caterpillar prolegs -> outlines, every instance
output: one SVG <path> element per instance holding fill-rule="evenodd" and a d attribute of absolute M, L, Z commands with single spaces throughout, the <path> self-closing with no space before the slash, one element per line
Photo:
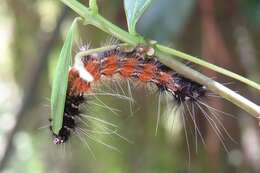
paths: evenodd
<path fill-rule="evenodd" d="M 157 87 L 160 92 L 165 92 L 170 93 L 174 101 L 178 104 L 191 102 L 195 102 L 205 96 L 207 90 L 206 87 L 194 81 L 188 79 L 180 75 L 158 61 L 156 56 L 150 54 L 148 49 L 142 46 L 138 46 L 131 50 L 126 51 L 117 46 L 115 48 L 101 52 L 84 56 L 78 59 L 77 58 L 68 73 L 68 85 L 65 104 L 62 128 L 60 130 L 58 134 L 53 133 L 54 138 L 53 141 L 56 144 L 61 144 L 67 142 L 71 134 L 75 129 L 77 125 L 76 119 L 80 117 L 80 105 L 88 101 L 88 97 L 84 96 L 85 93 L 91 93 L 94 86 L 105 77 L 110 78 L 115 75 L 119 75 L 123 79 L 130 79 L 134 81 L 142 83 L 146 85 L 153 84 Z M 52 127 L 50 127 L 51 131 Z"/>

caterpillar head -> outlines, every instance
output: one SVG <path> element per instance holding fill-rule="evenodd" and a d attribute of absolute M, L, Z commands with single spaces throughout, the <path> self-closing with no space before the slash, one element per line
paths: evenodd
<path fill-rule="evenodd" d="M 65 143 L 68 139 L 70 135 L 70 131 L 67 129 L 63 127 L 61 129 L 58 134 L 54 133 L 51 124 L 50 127 L 49 126 L 51 133 L 52 131 L 53 139 L 53 143 L 56 144 L 61 144 Z M 53 119 L 49 119 L 50 123 L 52 120 Z"/>
<path fill-rule="evenodd" d="M 59 134 L 58 135 L 54 133 L 53 134 L 53 143 L 56 144 L 61 144 L 66 143 L 66 142 L 68 139 L 70 135 L 70 131 L 64 128 L 62 128 L 59 132 Z"/>

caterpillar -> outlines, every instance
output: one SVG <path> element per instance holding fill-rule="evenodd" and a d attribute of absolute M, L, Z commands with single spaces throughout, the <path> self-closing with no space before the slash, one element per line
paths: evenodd
<path fill-rule="evenodd" d="M 200 98 L 204 97 L 207 91 L 206 87 L 194 81 L 188 79 L 178 74 L 158 61 L 156 56 L 152 55 L 149 49 L 142 46 L 138 46 L 129 51 L 122 50 L 120 46 L 109 50 L 85 56 L 75 60 L 74 64 L 70 69 L 68 73 L 68 86 L 66 96 L 62 128 L 57 135 L 53 131 L 53 144 L 62 144 L 67 142 L 77 125 L 76 119 L 80 117 L 80 105 L 88 101 L 88 98 L 83 95 L 86 93 L 91 93 L 93 88 L 104 76 L 109 78 L 117 74 L 123 79 L 130 79 L 145 84 L 153 83 L 160 92 L 167 92 L 171 94 L 174 101 L 178 104 L 185 102 L 195 102 Z M 53 128 L 50 126 L 51 132 Z"/>

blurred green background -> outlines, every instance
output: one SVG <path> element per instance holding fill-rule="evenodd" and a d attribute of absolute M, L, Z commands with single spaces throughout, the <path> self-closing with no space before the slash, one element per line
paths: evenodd
<path fill-rule="evenodd" d="M 260 130 L 255 121 L 249 117 L 247 113 L 220 98 L 206 100 L 209 105 L 234 115 L 235 119 L 220 115 L 220 119 L 229 133 L 237 142 L 233 142 L 225 133 L 223 127 L 220 127 L 224 135 L 224 142 L 229 151 L 225 151 L 223 144 L 210 125 L 204 118 L 197 118 L 198 123 L 205 145 L 199 137 L 196 141 L 192 120 L 186 122 L 190 152 L 188 152 L 187 141 L 181 117 L 177 118 L 172 129 L 172 122 L 177 113 L 169 113 L 162 117 L 157 136 L 155 134 L 158 94 L 139 88 L 132 89 L 135 102 L 133 106 L 134 116 L 130 116 L 129 103 L 113 97 L 100 97 L 100 99 L 110 107 L 121 110 L 116 117 L 109 109 L 91 105 L 91 113 L 119 126 L 118 133 L 127 138 L 129 142 L 122 140 L 118 135 L 102 135 L 97 138 L 117 148 L 120 152 L 114 151 L 103 145 L 85 137 L 97 158 L 95 160 L 86 145 L 75 136 L 67 146 L 55 146 L 48 128 L 50 112 L 50 101 L 51 83 L 56 62 L 66 33 L 75 15 L 72 11 L 64 7 L 60 1 L 54 0 L 2 0 L 0 7 L 0 129 L 0 171 L 7 173 L 23 172 L 28 173 L 59 173 L 85 172 L 102 173 L 106 172 L 119 173 L 162 173 L 174 172 L 181 173 L 189 172 L 198 173 L 209 172 L 213 173 L 222 172 L 252 173 L 260 171 Z M 260 83 L 260 0 L 155 0 L 138 24 L 138 31 L 148 38 L 153 39 L 187 53 L 197 56 L 249 78 Z M 114 23 L 126 30 L 126 22 L 122 0 L 98 0 L 101 14 Z M 219 81 L 255 102 L 260 103 L 260 96 L 259 92 L 230 79 L 224 78 L 213 72 L 194 66 L 198 70 Z M 84 44 L 91 42 L 93 47 L 97 47 L 110 36 L 93 27 L 80 27 L 80 38 L 75 45 L 74 53 Z M 102 89 L 109 91 L 108 86 Z M 126 85 L 121 85 L 127 91 Z M 87 0 L 81 2 L 87 4 Z"/>

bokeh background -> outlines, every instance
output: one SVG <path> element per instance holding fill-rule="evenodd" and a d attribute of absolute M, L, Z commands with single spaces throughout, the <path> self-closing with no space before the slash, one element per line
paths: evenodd
<path fill-rule="evenodd" d="M 186 122 L 190 152 L 188 152 L 187 141 L 181 118 L 177 118 L 172 128 L 172 117 L 176 117 L 179 113 L 169 113 L 161 122 L 156 136 L 155 134 L 158 94 L 140 88 L 134 89 L 132 94 L 135 101 L 133 108 L 134 116 L 130 116 L 129 103 L 113 97 L 102 97 L 98 98 L 111 107 L 121 110 L 116 116 L 106 108 L 91 105 L 91 113 L 119 126 L 118 133 L 127 138 L 128 142 L 115 135 L 107 134 L 97 138 L 117 148 L 119 152 L 83 136 L 89 143 L 96 157 L 95 160 L 84 143 L 74 136 L 69 144 L 63 147 L 54 145 L 48 127 L 49 123 L 51 83 L 56 62 L 67 30 L 76 14 L 57 0 L 2 0 L 0 7 L 0 129 L 0 171 L 6 173 L 22 172 L 27 173 L 57 173 L 86 172 L 101 173 L 105 172 L 122 173 L 134 173 L 176 172 L 180 173 L 191 172 L 198 173 L 209 172 L 213 173 L 222 172 L 253 173 L 260 172 L 260 130 L 256 122 L 245 112 L 220 98 L 206 100 L 208 104 L 220 110 L 233 114 L 236 118 L 218 115 L 230 135 L 236 142 L 232 141 L 224 132 L 225 130 L 221 127 L 224 137 L 224 142 L 229 150 L 225 151 L 223 144 L 210 125 L 204 118 L 198 118 L 198 123 L 205 145 L 200 138 L 196 139 L 191 120 Z M 187 53 L 203 58 L 208 61 L 245 76 L 260 83 L 260 0 L 155 0 L 138 24 L 138 31 L 148 38 L 153 39 Z M 122 28 L 126 29 L 126 22 L 122 0 L 98 0 L 102 15 Z M 260 103 L 260 96 L 259 92 L 240 83 L 194 65 L 193 67 L 207 75 L 219 81 L 255 102 Z M 76 41 L 74 53 L 84 44 L 91 42 L 93 47 L 98 47 L 101 43 L 106 41 L 109 36 L 94 27 L 80 27 L 80 39 Z M 122 83 L 122 88 L 127 87 Z M 82 3 L 89 3 L 82 0 Z"/>

